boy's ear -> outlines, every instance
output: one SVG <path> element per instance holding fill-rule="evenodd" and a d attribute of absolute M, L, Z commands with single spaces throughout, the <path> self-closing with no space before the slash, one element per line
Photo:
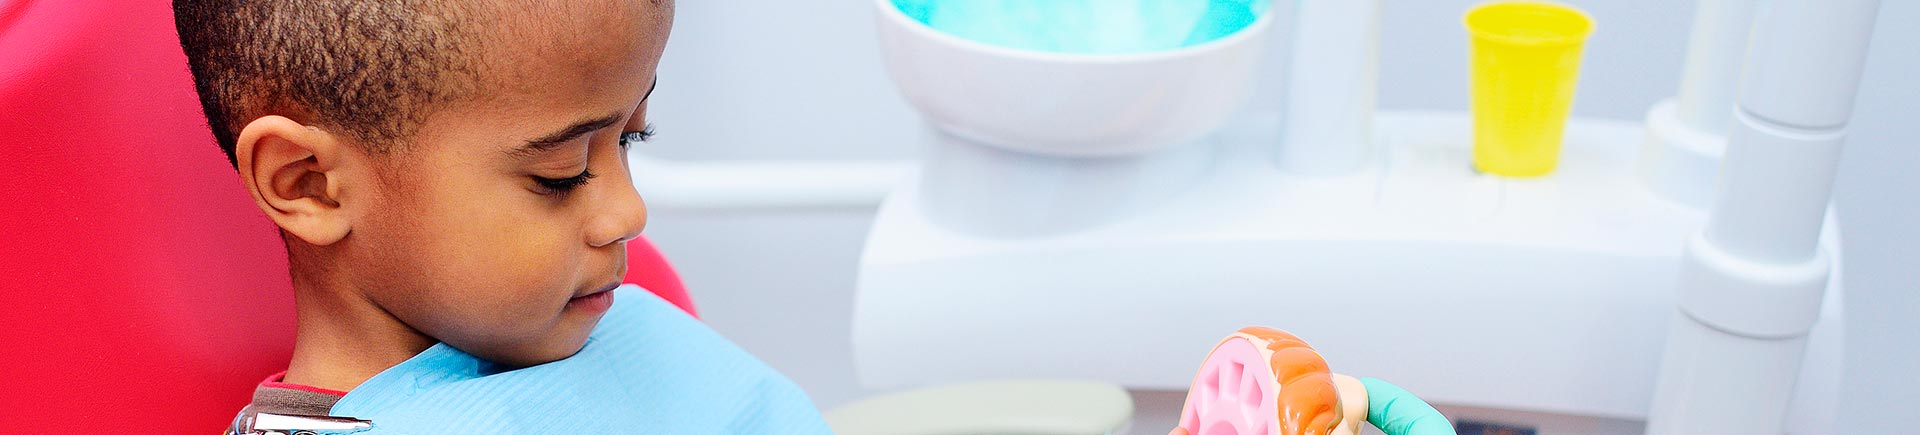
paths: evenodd
<path fill-rule="evenodd" d="M 235 158 L 243 182 L 259 208 L 284 231 L 310 244 L 324 246 L 337 242 L 351 232 L 351 220 L 341 206 L 343 187 L 351 178 L 342 168 L 344 161 L 352 151 L 337 136 L 281 116 L 265 116 L 248 123 L 241 131 L 236 141 Z"/>

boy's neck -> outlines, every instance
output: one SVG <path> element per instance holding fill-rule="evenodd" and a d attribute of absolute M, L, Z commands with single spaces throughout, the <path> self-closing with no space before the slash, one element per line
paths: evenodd
<path fill-rule="evenodd" d="M 414 356 L 438 342 L 416 331 L 360 295 L 357 290 L 329 285 L 325 280 L 303 280 L 296 277 L 294 283 L 296 302 L 297 326 L 295 348 L 284 382 L 342 391 L 350 391 L 373 376 Z"/>

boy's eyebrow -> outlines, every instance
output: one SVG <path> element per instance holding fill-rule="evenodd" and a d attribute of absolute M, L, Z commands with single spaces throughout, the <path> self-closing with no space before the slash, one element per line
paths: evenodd
<path fill-rule="evenodd" d="M 512 154 L 526 156 L 541 153 L 558 147 L 588 133 L 608 127 L 621 120 L 619 112 L 577 122 L 567 127 L 536 139 L 530 140 L 524 145 L 515 149 Z"/>
<path fill-rule="evenodd" d="M 577 122 L 567 127 L 535 139 L 530 140 L 524 145 L 513 150 L 513 154 L 523 156 L 529 156 L 550 150 L 573 140 L 585 134 L 605 128 L 623 120 L 618 112 Z M 657 87 L 657 77 L 654 83 L 643 98 L 641 104 L 645 103 Z"/>

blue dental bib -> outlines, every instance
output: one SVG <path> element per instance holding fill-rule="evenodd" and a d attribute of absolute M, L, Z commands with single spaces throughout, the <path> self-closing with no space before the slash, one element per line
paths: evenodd
<path fill-rule="evenodd" d="M 527 368 L 501 371 L 497 366 L 441 343 L 379 374 L 352 390 L 332 408 L 333 415 L 373 420 L 374 428 L 358 435 L 511 434 L 831 434 L 809 397 L 788 379 L 682 311 L 646 291 L 628 285 L 616 290 L 615 304 L 594 329 L 581 351 L 566 359 Z"/>

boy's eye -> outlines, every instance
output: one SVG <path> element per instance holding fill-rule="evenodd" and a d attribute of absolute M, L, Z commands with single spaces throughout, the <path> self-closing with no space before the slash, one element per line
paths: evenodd
<path fill-rule="evenodd" d="M 619 140 L 619 145 L 623 148 L 628 148 L 637 142 L 647 142 L 651 140 L 655 134 L 655 130 L 653 124 L 647 124 L 641 131 L 623 132 Z"/>
<path fill-rule="evenodd" d="M 585 169 L 580 174 L 570 177 L 556 179 L 536 176 L 532 177 L 537 184 L 546 191 L 542 194 L 548 195 L 565 194 L 577 187 L 585 184 L 596 175 Z"/>

